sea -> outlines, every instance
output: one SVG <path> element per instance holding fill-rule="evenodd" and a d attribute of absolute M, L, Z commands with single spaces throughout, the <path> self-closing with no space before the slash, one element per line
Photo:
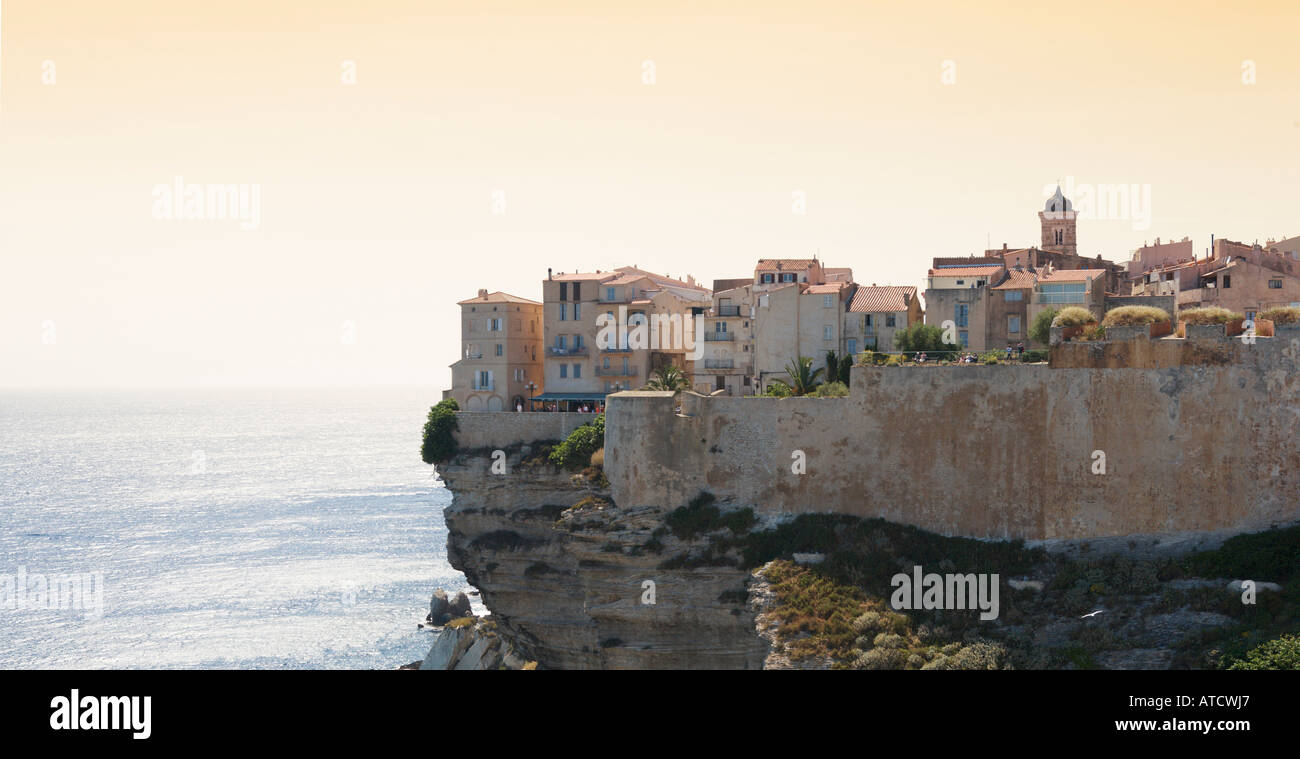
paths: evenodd
<path fill-rule="evenodd" d="M 452 499 L 433 470 L 419 459 L 420 437 L 427 411 L 441 394 L 417 389 L 331 390 L 0 391 L 0 668 L 390 669 L 425 657 L 432 633 L 419 629 L 434 589 L 470 592 L 463 575 L 448 564 L 443 509 Z"/>

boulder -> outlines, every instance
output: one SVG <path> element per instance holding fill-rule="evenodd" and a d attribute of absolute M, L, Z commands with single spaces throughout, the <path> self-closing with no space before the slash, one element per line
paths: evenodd
<path fill-rule="evenodd" d="M 472 616 L 472 611 L 470 601 L 467 595 L 463 592 L 458 592 L 449 605 L 448 611 L 453 619 L 458 618 Z"/>
<path fill-rule="evenodd" d="M 431 599 L 430 606 L 430 613 L 426 619 L 430 624 L 437 625 L 443 625 L 452 618 L 452 606 L 447 597 L 445 591 L 438 589 L 434 593 Z"/>

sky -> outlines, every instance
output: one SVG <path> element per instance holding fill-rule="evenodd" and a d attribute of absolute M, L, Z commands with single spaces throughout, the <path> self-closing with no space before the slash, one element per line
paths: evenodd
<path fill-rule="evenodd" d="M 1078 197 L 1124 184 L 1141 203 L 1095 209 L 1078 223 L 1080 253 L 1122 261 L 1146 241 L 1192 238 L 1201 253 L 1214 235 L 1248 243 L 1299 235 L 1300 139 L 1300 3 L 1100 2 L 1070 6 L 1037 2 L 532 2 L 176 0 L 4 0 L 0 5 L 0 388 L 415 385 L 441 391 L 459 352 L 459 301 L 485 287 L 539 300 L 545 272 L 637 267 L 701 281 L 750 276 L 758 257 L 811 257 L 853 269 L 859 283 L 922 285 L 931 258 L 1038 244 L 1038 212 L 1058 180 Z M 248 213 L 212 219 L 194 197 L 212 185 L 234 185 Z"/>

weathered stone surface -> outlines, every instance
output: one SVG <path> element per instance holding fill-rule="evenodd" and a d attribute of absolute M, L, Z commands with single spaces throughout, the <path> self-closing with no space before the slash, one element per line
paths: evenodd
<path fill-rule="evenodd" d="M 490 475 L 490 456 L 467 454 L 437 468 L 455 497 L 444 513 L 448 528 L 448 558 L 480 591 L 502 634 L 520 651 L 516 656 L 549 668 L 761 668 L 767 646 L 754 634 L 753 615 L 743 599 L 748 573 L 729 565 L 670 570 L 659 568 L 668 559 L 693 549 L 670 534 L 652 535 L 663 526 L 663 514 L 685 503 L 665 503 L 628 511 L 607 500 L 610 493 L 583 477 L 545 464 L 525 465 L 520 451 L 508 451 L 508 468 L 515 476 Z M 647 582 L 653 583 L 654 603 L 643 603 L 648 590 Z M 664 546 L 656 549 L 652 536 Z"/>
<path fill-rule="evenodd" d="M 469 597 L 463 592 L 459 592 L 449 604 L 448 610 L 452 618 L 459 618 L 471 616 L 472 612 Z"/>
<path fill-rule="evenodd" d="M 435 625 L 441 625 L 448 621 L 452 618 L 450 612 L 450 605 L 444 590 L 438 589 L 433 592 L 430 605 L 430 612 L 427 618 L 428 622 Z"/>
<path fill-rule="evenodd" d="M 461 624 L 436 630 L 429 653 L 418 668 L 422 670 L 473 670 L 522 669 L 528 660 L 518 653 L 509 641 L 501 636 L 495 617 L 477 619 L 473 624 Z"/>

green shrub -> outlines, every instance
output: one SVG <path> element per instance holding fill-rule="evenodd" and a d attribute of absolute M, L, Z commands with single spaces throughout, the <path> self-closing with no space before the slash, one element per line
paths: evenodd
<path fill-rule="evenodd" d="M 987 364 L 998 364 L 1000 361 L 1000 354 L 996 351 L 987 351 L 984 353 L 980 354 L 979 359 L 980 363 Z"/>
<path fill-rule="evenodd" d="M 604 414 L 599 414 L 592 421 L 577 428 L 561 443 L 553 448 L 549 456 L 550 463 L 564 468 L 575 470 L 589 466 L 593 455 L 604 446 L 605 424 Z"/>
<path fill-rule="evenodd" d="M 1221 307 L 1212 306 L 1179 311 L 1178 319 L 1190 325 L 1206 325 L 1225 324 L 1230 321 L 1244 319 L 1243 315 Z"/>
<path fill-rule="evenodd" d="M 903 361 L 902 357 L 897 354 L 891 354 L 885 361 L 884 365 L 889 366 L 898 366 L 902 365 Z"/>
<path fill-rule="evenodd" d="M 1234 662 L 1228 669 L 1233 670 L 1300 670 L 1300 636 L 1285 634 L 1277 638 L 1266 642 L 1248 652 L 1244 659 Z"/>
<path fill-rule="evenodd" d="M 919 351 L 934 352 L 951 349 L 955 346 L 943 342 L 943 331 L 936 325 L 917 323 L 906 328 L 897 330 L 894 335 L 894 346 L 896 350 L 910 353 Z"/>
<path fill-rule="evenodd" d="M 1160 322 L 1168 322 L 1171 318 L 1167 312 L 1160 308 L 1149 306 L 1123 306 L 1108 311 L 1100 325 L 1104 327 L 1145 325 Z"/>
<path fill-rule="evenodd" d="M 1049 360 L 1049 351 L 1046 349 L 1029 349 L 1024 351 L 1022 358 L 1023 362 L 1027 363 L 1044 362 Z"/>
<path fill-rule="evenodd" d="M 1238 535 L 1230 538 L 1218 549 L 1192 554 L 1183 563 L 1187 572 L 1194 576 L 1220 578 L 1225 577 L 1284 582 L 1300 575 L 1300 525 L 1258 533 Z"/>
<path fill-rule="evenodd" d="M 1258 315 L 1258 318 L 1272 321 L 1276 325 L 1282 325 L 1300 322 L 1300 308 L 1287 306 L 1289 307 L 1276 307 L 1265 310 Z"/>
<path fill-rule="evenodd" d="M 1047 308 L 1039 312 L 1029 330 L 1028 334 L 1031 339 L 1041 344 L 1050 344 L 1050 329 L 1059 309 Z"/>
<path fill-rule="evenodd" d="M 670 512 L 665 518 L 665 525 L 680 539 L 689 539 L 699 534 L 726 528 L 737 534 L 747 531 L 758 522 L 752 510 L 748 508 L 724 512 L 714 505 L 715 496 L 707 492 L 702 492 L 687 505 Z"/>
<path fill-rule="evenodd" d="M 790 397 L 794 394 L 787 383 L 777 381 L 773 381 L 762 395 L 766 397 L 775 397 L 779 398 Z"/>
<path fill-rule="evenodd" d="M 1097 322 L 1097 318 L 1092 312 L 1085 308 L 1074 306 L 1070 306 L 1063 309 L 1057 312 L 1051 324 L 1052 327 L 1061 327 L 1082 326 L 1088 324 L 1092 324 Z"/>
<path fill-rule="evenodd" d="M 457 402 L 452 399 L 445 399 L 430 409 L 423 431 L 421 454 L 422 460 L 429 465 L 447 461 L 455 454 L 457 447 L 454 432 L 458 427 L 455 414 L 459 409 Z"/>
<path fill-rule="evenodd" d="M 819 386 L 808 396 L 822 398 L 836 398 L 847 397 L 849 394 L 849 388 L 841 382 L 836 381 L 823 384 Z"/>

